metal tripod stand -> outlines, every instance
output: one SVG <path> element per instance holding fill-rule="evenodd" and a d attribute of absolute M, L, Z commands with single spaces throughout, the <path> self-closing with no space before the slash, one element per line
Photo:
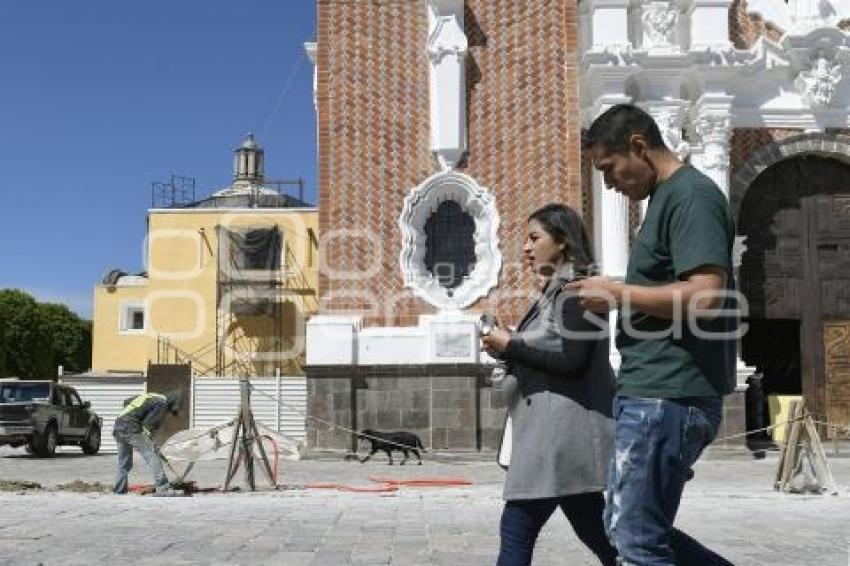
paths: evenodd
<path fill-rule="evenodd" d="M 250 381 L 246 378 L 240 378 L 240 407 L 236 416 L 234 434 L 231 446 L 226 477 L 223 489 L 226 493 L 229 489 L 230 483 L 241 465 L 244 467 L 245 481 L 250 491 L 256 491 L 256 485 L 254 469 L 254 458 L 253 445 L 256 444 L 260 457 L 261 468 L 265 474 L 271 487 L 276 488 L 270 464 L 264 448 L 252 413 L 250 401 Z"/>

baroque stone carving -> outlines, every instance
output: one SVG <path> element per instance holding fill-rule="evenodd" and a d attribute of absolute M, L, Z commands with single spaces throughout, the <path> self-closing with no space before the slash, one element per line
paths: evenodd
<path fill-rule="evenodd" d="M 457 17 L 453 15 L 438 16 L 434 29 L 429 38 L 427 51 L 431 60 L 434 64 L 439 64 L 446 55 L 452 55 L 459 58 L 465 57 L 468 50 L 468 41 L 458 22 Z"/>
<path fill-rule="evenodd" d="M 679 159 L 684 160 L 690 152 L 690 144 L 683 139 L 681 123 L 678 113 L 672 110 L 666 110 L 653 115 L 654 118 L 659 127 L 663 140 L 668 147 Z"/>
<path fill-rule="evenodd" d="M 711 114 L 706 114 L 696 118 L 695 129 L 703 141 L 704 149 L 703 167 L 708 170 L 727 170 L 730 164 L 729 151 L 729 138 L 731 134 L 731 120 L 729 115 Z"/>
<path fill-rule="evenodd" d="M 465 62 L 468 49 L 468 41 L 464 32 L 463 0 L 431 0 L 427 52 L 430 62 L 430 107 L 431 149 L 437 158 L 442 169 L 452 169 L 467 149 L 466 84 L 466 71 Z"/>
<path fill-rule="evenodd" d="M 654 1 L 647 4 L 643 10 L 642 17 L 644 36 L 643 46 L 649 48 L 660 47 L 669 47 L 675 43 L 675 31 L 678 20 L 678 9 L 671 1 Z"/>
<path fill-rule="evenodd" d="M 402 213 L 399 219 L 403 240 L 399 258 L 405 286 L 412 289 L 418 296 L 437 308 L 451 310 L 465 308 L 484 296 L 497 284 L 502 261 L 497 234 L 499 219 L 493 195 L 486 188 L 479 186 L 469 175 L 447 170 L 431 176 L 418 186 L 413 188 L 405 199 Z M 469 275 L 464 277 L 461 284 L 451 290 L 442 285 L 439 278 L 427 269 L 425 259 L 427 244 L 426 223 L 439 204 L 446 200 L 453 200 L 475 221 L 475 230 L 473 235 L 476 260 Z"/>
<path fill-rule="evenodd" d="M 839 64 L 831 61 L 822 55 L 819 55 L 810 68 L 802 70 L 798 75 L 795 81 L 795 85 L 808 104 L 815 108 L 823 108 L 829 106 L 836 92 L 837 85 L 841 80 L 841 68 Z"/>

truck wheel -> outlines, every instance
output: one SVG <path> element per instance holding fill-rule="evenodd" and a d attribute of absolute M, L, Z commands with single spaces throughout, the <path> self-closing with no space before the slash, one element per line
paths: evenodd
<path fill-rule="evenodd" d="M 54 456 L 58 442 L 58 435 L 55 424 L 51 423 L 47 427 L 42 435 L 39 435 L 38 442 L 35 446 L 37 455 L 48 458 Z"/>
<path fill-rule="evenodd" d="M 83 453 L 87 455 L 94 455 L 98 453 L 101 443 L 101 432 L 98 426 L 92 424 L 81 446 Z"/>

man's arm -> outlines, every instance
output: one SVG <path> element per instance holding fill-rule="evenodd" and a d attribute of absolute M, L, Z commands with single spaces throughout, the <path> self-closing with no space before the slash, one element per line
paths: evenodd
<path fill-rule="evenodd" d="M 627 305 L 631 310 L 646 313 L 659 318 L 672 319 L 678 313 L 686 317 L 690 311 L 708 311 L 720 308 L 723 303 L 723 297 L 719 294 L 726 289 L 726 270 L 718 266 L 706 265 L 697 268 L 683 275 L 680 281 L 659 286 L 651 286 L 628 285 L 603 277 L 594 277 L 567 284 L 564 289 L 577 291 L 581 299 L 581 306 L 590 311 L 603 313 Z"/>
<path fill-rule="evenodd" d="M 162 423 L 167 407 L 165 402 L 157 400 L 154 405 L 145 416 L 142 422 L 143 429 L 151 433 L 152 434 L 158 430 Z"/>

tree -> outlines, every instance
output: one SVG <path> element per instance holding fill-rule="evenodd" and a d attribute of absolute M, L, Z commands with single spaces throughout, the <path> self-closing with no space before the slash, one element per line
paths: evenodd
<path fill-rule="evenodd" d="M 41 303 L 39 307 L 45 320 L 51 339 L 53 355 L 52 362 L 54 368 L 61 365 L 65 371 L 76 372 L 84 371 L 89 368 L 91 357 L 91 322 L 82 319 L 64 305 L 55 303 Z"/>
<path fill-rule="evenodd" d="M 5 371 L 7 375 L 33 379 L 50 379 L 56 377 L 56 370 L 53 364 L 53 354 L 51 342 L 51 334 L 44 315 L 39 305 L 32 296 L 22 291 L 14 289 L 0 290 L 0 320 L 5 328 L 4 332 L 5 338 L 4 343 Z"/>
<path fill-rule="evenodd" d="M 0 378 L 7 377 L 6 364 L 6 347 L 5 326 L 4 321 L 2 317 L 0 317 Z"/>

